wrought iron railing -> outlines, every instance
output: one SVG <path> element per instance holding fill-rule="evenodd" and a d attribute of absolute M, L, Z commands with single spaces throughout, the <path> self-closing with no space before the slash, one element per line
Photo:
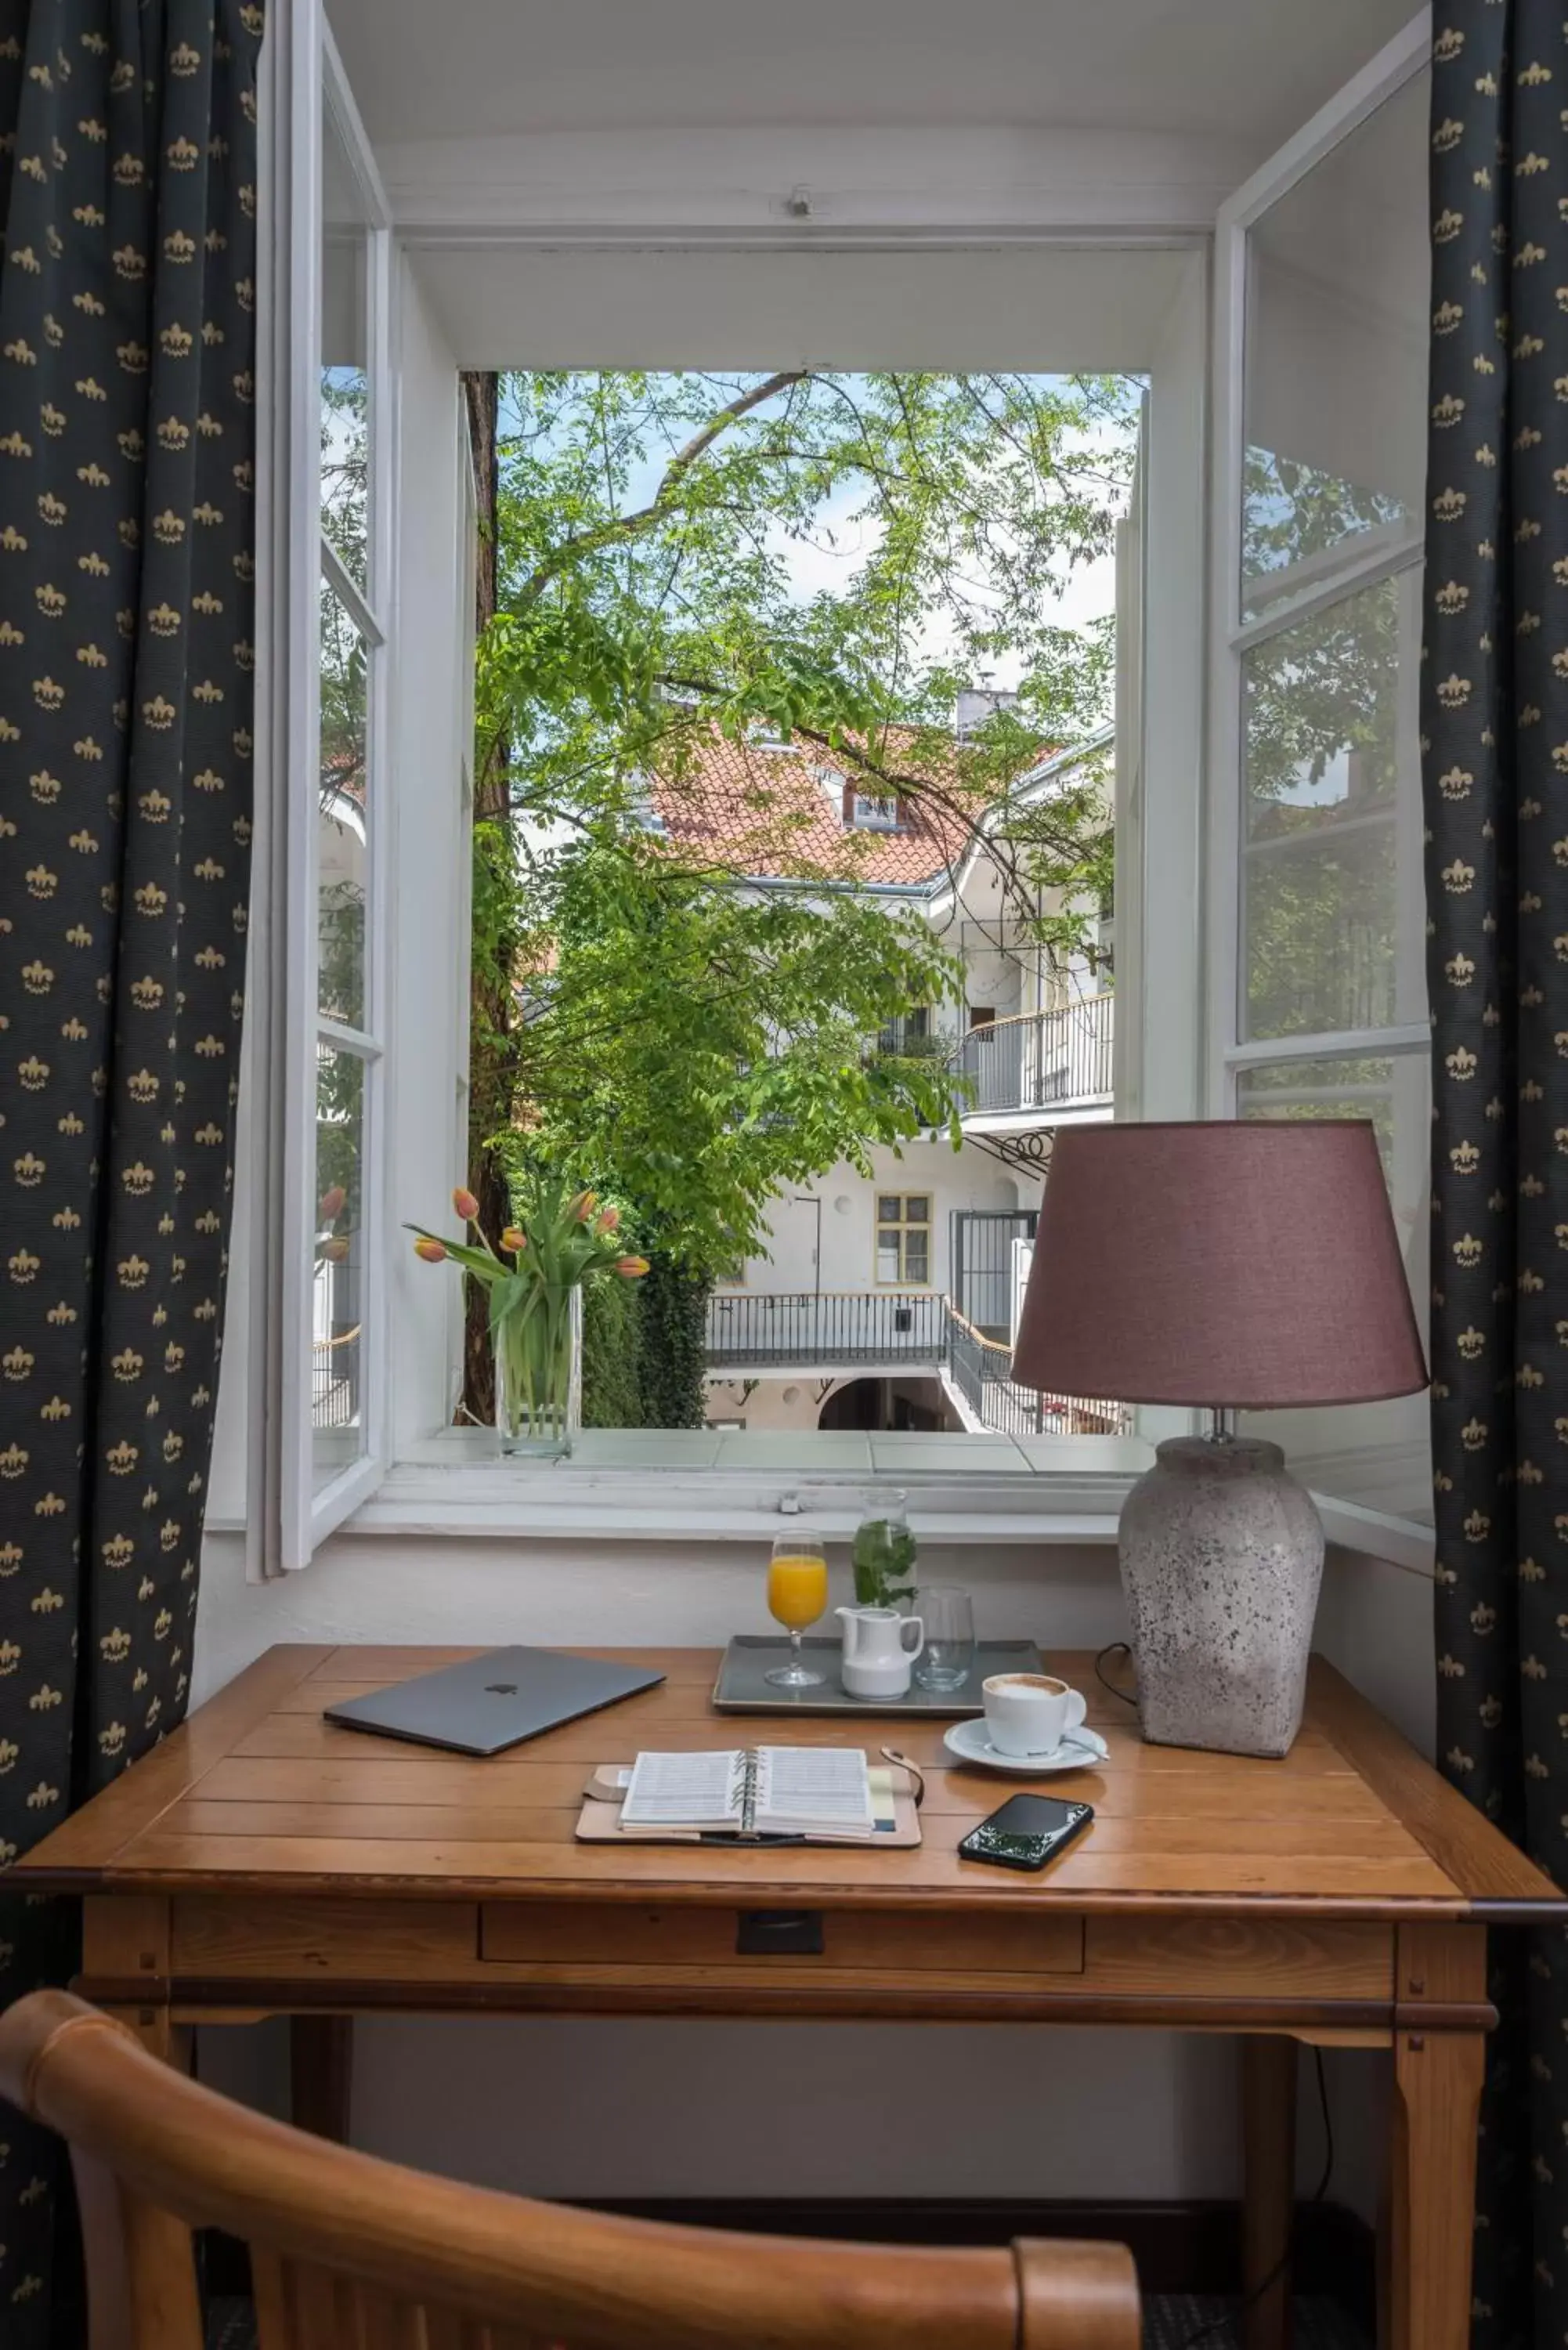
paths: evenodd
<path fill-rule="evenodd" d="M 1131 1413 L 1121 1404 L 1040 1394 L 1012 1382 L 1010 1348 L 984 1336 L 953 1308 L 948 1297 L 927 1291 L 889 1290 L 855 1293 L 723 1293 L 710 1300 L 706 1360 L 712 1370 L 800 1367 L 916 1368 L 944 1373 L 981 1425 L 1017 1436 L 1040 1433 L 1117 1434 L 1131 1430 Z"/>
<path fill-rule="evenodd" d="M 947 1367 L 951 1383 L 983 1426 L 1007 1434 L 1124 1434 L 1131 1431 L 1133 1416 L 1127 1406 L 1113 1402 L 1044 1394 L 1012 1382 L 1011 1349 L 987 1337 L 950 1307 L 948 1315 L 949 1349 Z"/>
<path fill-rule="evenodd" d="M 358 1325 L 331 1339 L 314 1341 L 312 1348 L 312 1424 L 316 1429 L 354 1426 L 358 1409 L 358 1384 L 361 1330 Z"/>
<path fill-rule="evenodd" d="M 853 1293 L 723 1293 L 711 1298 L 708 1311 L 707 1359 L 713 1367 L 740 1365 L 937 1366 L 943 1360 L 945 1298 L 931 1291 L 890 1289 Z"/>
<path fill-rule="evenodd" d="M 1009 1017 L 971 1028 L 949 1055 L 948 1067 L 969 1082 L 966 1115 L 995 1114 L 1110 1100 L 1112 1093 L 1113 995 L 1107 993 L 1074 1001 L 1055 1009 Z"/>

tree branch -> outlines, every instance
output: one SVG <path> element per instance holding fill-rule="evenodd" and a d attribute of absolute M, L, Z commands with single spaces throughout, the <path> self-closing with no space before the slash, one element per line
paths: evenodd
<path fill-rule="evenodd" d="M 725 431 L 784 390 L 805 380 L 808 370 L 778 371 L 714 412 L 700 431 L 671 457 L 654 496 L 647 505 L 565 539 L 540 562 L 518 593 L 518 611 L 529 610 L 554 578 L 580 556 L 635 536 L 670 512 L 681 482 Z"/>

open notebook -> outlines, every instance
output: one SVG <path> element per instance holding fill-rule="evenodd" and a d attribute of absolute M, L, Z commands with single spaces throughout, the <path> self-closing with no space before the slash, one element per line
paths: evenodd
<path fill-rule="evenodd" d="M 691 1753 L 639 1752 L 635 1766 L 601 1765 L 590 1778 L 576 1833 L 579 1841 L 606 1842 L 864 1844 L 905 1850 L 920 1845 L 916 1775 L 903 1765 L 870 1765 L 861 1749 L 770 1747 Z"/>
<path fill-rule="evenodd" d="M 872 1835 L 876 1825 L 866 1756 L 861 1750 L 805 1747 L 761 1747 L 757 1749 L 678 1753 L 639 1752 L 620 1809 L 624 1829 L 670 1827 L 751 1835 Z"/>

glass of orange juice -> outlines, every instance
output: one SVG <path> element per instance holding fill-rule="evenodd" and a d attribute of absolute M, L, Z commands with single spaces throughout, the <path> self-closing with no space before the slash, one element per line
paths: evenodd
<path fill-rule="evenodd" d="M 774 1540 L 766 1596 L 771 1615 L 790 1632 L 791 1654 L 788 1662 L 764 1674 L 769 1685 L 798 1690 L 823 1685 L 826 1676 L 808 1668 L 802 1659 L 802 1633 L 823 1616 L 827 1607 L 827 1568 L 822 1537 L 802 1526 Z"/>

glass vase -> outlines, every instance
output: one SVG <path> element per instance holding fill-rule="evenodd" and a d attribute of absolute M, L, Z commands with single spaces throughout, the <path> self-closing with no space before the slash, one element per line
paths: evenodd
<path fill-rule="evenodd" d="M 549 1459 L 568 1456 L 581 1414 L 582 1294 L 580 1286 L 555 1292 L 542 1286 L 524 1309 L 510 1314 L 493 1336 L 495 1422 L 503 1456 Z"/>
<path fill-rule="evenodd" d="M 889 1508 L 863 1519 L 853 1538 L 852 1554 L 856 1600 L 858 1605 L 893 1607 L 900 1613 L 911 1613 L 915 1605 L 918 1545 L 904 1513 L 905 1494 L 901 1492 L 893 1494 Z"/>

